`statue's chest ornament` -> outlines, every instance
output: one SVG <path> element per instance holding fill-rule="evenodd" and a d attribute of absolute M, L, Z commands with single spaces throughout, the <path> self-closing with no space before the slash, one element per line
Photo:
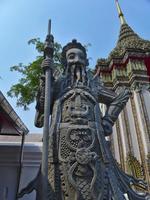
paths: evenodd
<path fill-rule="evenodd" d="M 95 135 L 94 130 L 85 126 L 79 126 L 78 128 L 74 127 L 70 127 L 67 132 L 66 136 L 66 140 L 68 148 L 74 151 L 75 151 L 79 148 L 86 147 L 87 149 L 91 149 L 94 145 L 95 139 Z"/>
<path fill-rule="evenodd" d="M 80 94 L 76 94 L 75 96 L 75 100 L 74 103 L 72 102 L 69 108 L 69 111 L 71 116 L 76 118 L 77 116 L 77 118 L 80 117 L 84 117 L 88 115 L 89 113 L 89 106 L 84 104 L 84 102 L 82 98 L 81 100 L 81 96 Z"/>
<path fill-rule="evenodd" d="M 63 97 L 64 99 L 63 98 L 62 111 L 63 115 L 62 118 L 62 122 L 66 122 L 79 123 L 83 124 L 88 121 L 94 121 L 94 116 L 90 114 L 93 113 L 94 113 L 94 107 L 96 103 L 96 101 L 94 97 L 89 93 L 86 91 L 81 90 L 83 89 L 78 89 L 71 91 Z"/>

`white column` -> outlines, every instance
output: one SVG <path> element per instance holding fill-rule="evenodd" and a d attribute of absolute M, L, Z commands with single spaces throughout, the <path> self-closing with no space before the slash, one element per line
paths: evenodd
<path fill-rule="evenodd" d="M 113 130 L 112 139 L 113 137 L 113 141 L 114 145 L 113 143 L 114 151 L 115 159 L 116 159 L 119 164 L 120 164 L 120 155 L 118 141 L 118 137 L 116 127 L 116 125 L 114 125 Z"/>
<path fill-rule="evenodd" d="M 129 146 L 126 133 L 126 127 L 124 121 L 124 117 L 123 119 L 122 112 L 119 116 L 120 130 L 120 134 L 122 143 L 122 147 L 124 156 L 124 160 L 126 161 L 127 155 L 129 151 Z"/>
<path fill-rule="evenodd" d="M 129 98 L 129 100 L 126 107 L 127 110 L 127 114 L 130 128 L 130 133 L 133 147 L 133 151 L 134 155 L 137 159 L 138 160 L 141 162 L 141 158 L 140 153 L 138 140 L 137 135 L 135 124 L 132 107 L 131 105 L 131 101 Z"/>
<path fill-rule="evenodd" d="M 140 130 L 141 134 L 141 135 L 144 151 L 145 156 L 147 155 L 150 147 L 150 143 L 148 141 L 147 134 L 146 136 L 146 131 L 145 122 L 144 115 L 142 107 L 140 100 L 139 94 L 136 92 L 134 92 L 134 98 L 135 106 L 137 110 L 138 115 L 137 116 Z"/>
<path fill-rule="evenodd" d="M 144 96 L 144 101 L 147 113 L 149 120 L 150 123 L 150 91 L 146 90 L 143 90 L 142 92 L 143 98 Z"/>

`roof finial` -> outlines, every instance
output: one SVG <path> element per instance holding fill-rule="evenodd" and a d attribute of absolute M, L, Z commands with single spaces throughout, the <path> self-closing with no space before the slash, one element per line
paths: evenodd
<path fill-rule="evenodd" d="M 52 34 L 51 33 L 51 19 L 49 19 L 48 24 L 48 35 Z"/>
<path fill-rule="evenodd" d="M 121 24 L 122 25 L 126 23 L 123 13 L 119 4 L 118 0 L 115 0 L 118 12 Z"/>

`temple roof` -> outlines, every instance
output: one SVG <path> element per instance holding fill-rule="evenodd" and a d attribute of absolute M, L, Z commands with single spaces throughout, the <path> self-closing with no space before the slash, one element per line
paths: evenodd
<path fill-rule="evenodd" d="M 0 90 L 0 134 L 7 135 L 18 135 L 27 134 L 29 131 L 25 125 L 17 114 L 7 100 L 4 96 L 2 92 Z"/>
<path fill-rule="evenodd" d="M 145 52 L 150 51 L 150 41 L 146 40 L 143 39 L 139 37 L 127 23 L 125 23 L 121 25 L 121 27 L 120 32 L 117 44 L 115 48 L 113 49 L 109 55 L 110 58 L 117 57 L 122 57 L 124 54 L 126 50 L 130 49 L 134 51 L 134 50 L 138 51 L 142 51 Z"/>
<path fill-rule="evenodd" d="M 111 51 L 107 59 L 99 59 L 97 65 L 102 65 L 106 64 L 108 65 L 111 61 L 113 59 L 120 58 L 121 60 L 127 51 L 134 52 L 138 52 L 143 53 L 150 52 L 150 41 L 142 39 L 138 34 L 134 32 L 134 31 L 127 23 L 125 19 L 122 11 L 119 4 L 118 0 L 116 0 L 116 2 L 118 13 L 120 20 L 120 22 L 121 24 L 119 37 L 115 48 Z"/>

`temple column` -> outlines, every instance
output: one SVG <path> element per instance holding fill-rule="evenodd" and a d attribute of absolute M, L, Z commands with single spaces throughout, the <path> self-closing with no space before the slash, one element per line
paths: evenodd
<path fill-rule="evenodd" d="M 118 164 L 120 165 L 121 162 L 120 155 L 119 143 L 118 140 L 119 142 L 118 137 L 117 128 L 115 125 L 113 128 L 113 134 L 111 136 L 111 140 L 112 138 L 111 143 L 113 154 Z"/>
<path fill-rule="evenodd" d="M 121 155 L 123 158 L 121 162 L 123 162 L 122 166 L 121 164 L 123 170 L 126 171 L 127 171 L 127 167 L 126 162 L 127 156 L 129 149 L 127 141 L 127 132 L 124 121 L 122 113 L 119 115 L 118 125 L 119 123 L 120 128 L 120 132 L 118 133 L 118 137 L 120 141 L 119 144 L 121 152 Z M 116 125 L 117 127 L 117 124 Z"/>
<path fill-rule="evenodd" d="M 143 122 L 145 121 L 144 116 L 142 112 L 142 108 L 139 100 L 139 92 L 138 94 L 135 90 L 133 93 L 133 98 L 130 99 L 132 110 L 134 121 L 138 143 L 137 144 L 139 147 L 139 154 L 141 158 L 141 162 L 143 167 L 144 173 L 144 179 L 149 183 L 150 183 L 150 179 L 148 165 L 146 161 L 147 160 L 148 150 L 148 138 L 145 136 L 147 135 L 145 131 L 146 131 L 145 127 L 144 126 L 145 123 Z"/>

